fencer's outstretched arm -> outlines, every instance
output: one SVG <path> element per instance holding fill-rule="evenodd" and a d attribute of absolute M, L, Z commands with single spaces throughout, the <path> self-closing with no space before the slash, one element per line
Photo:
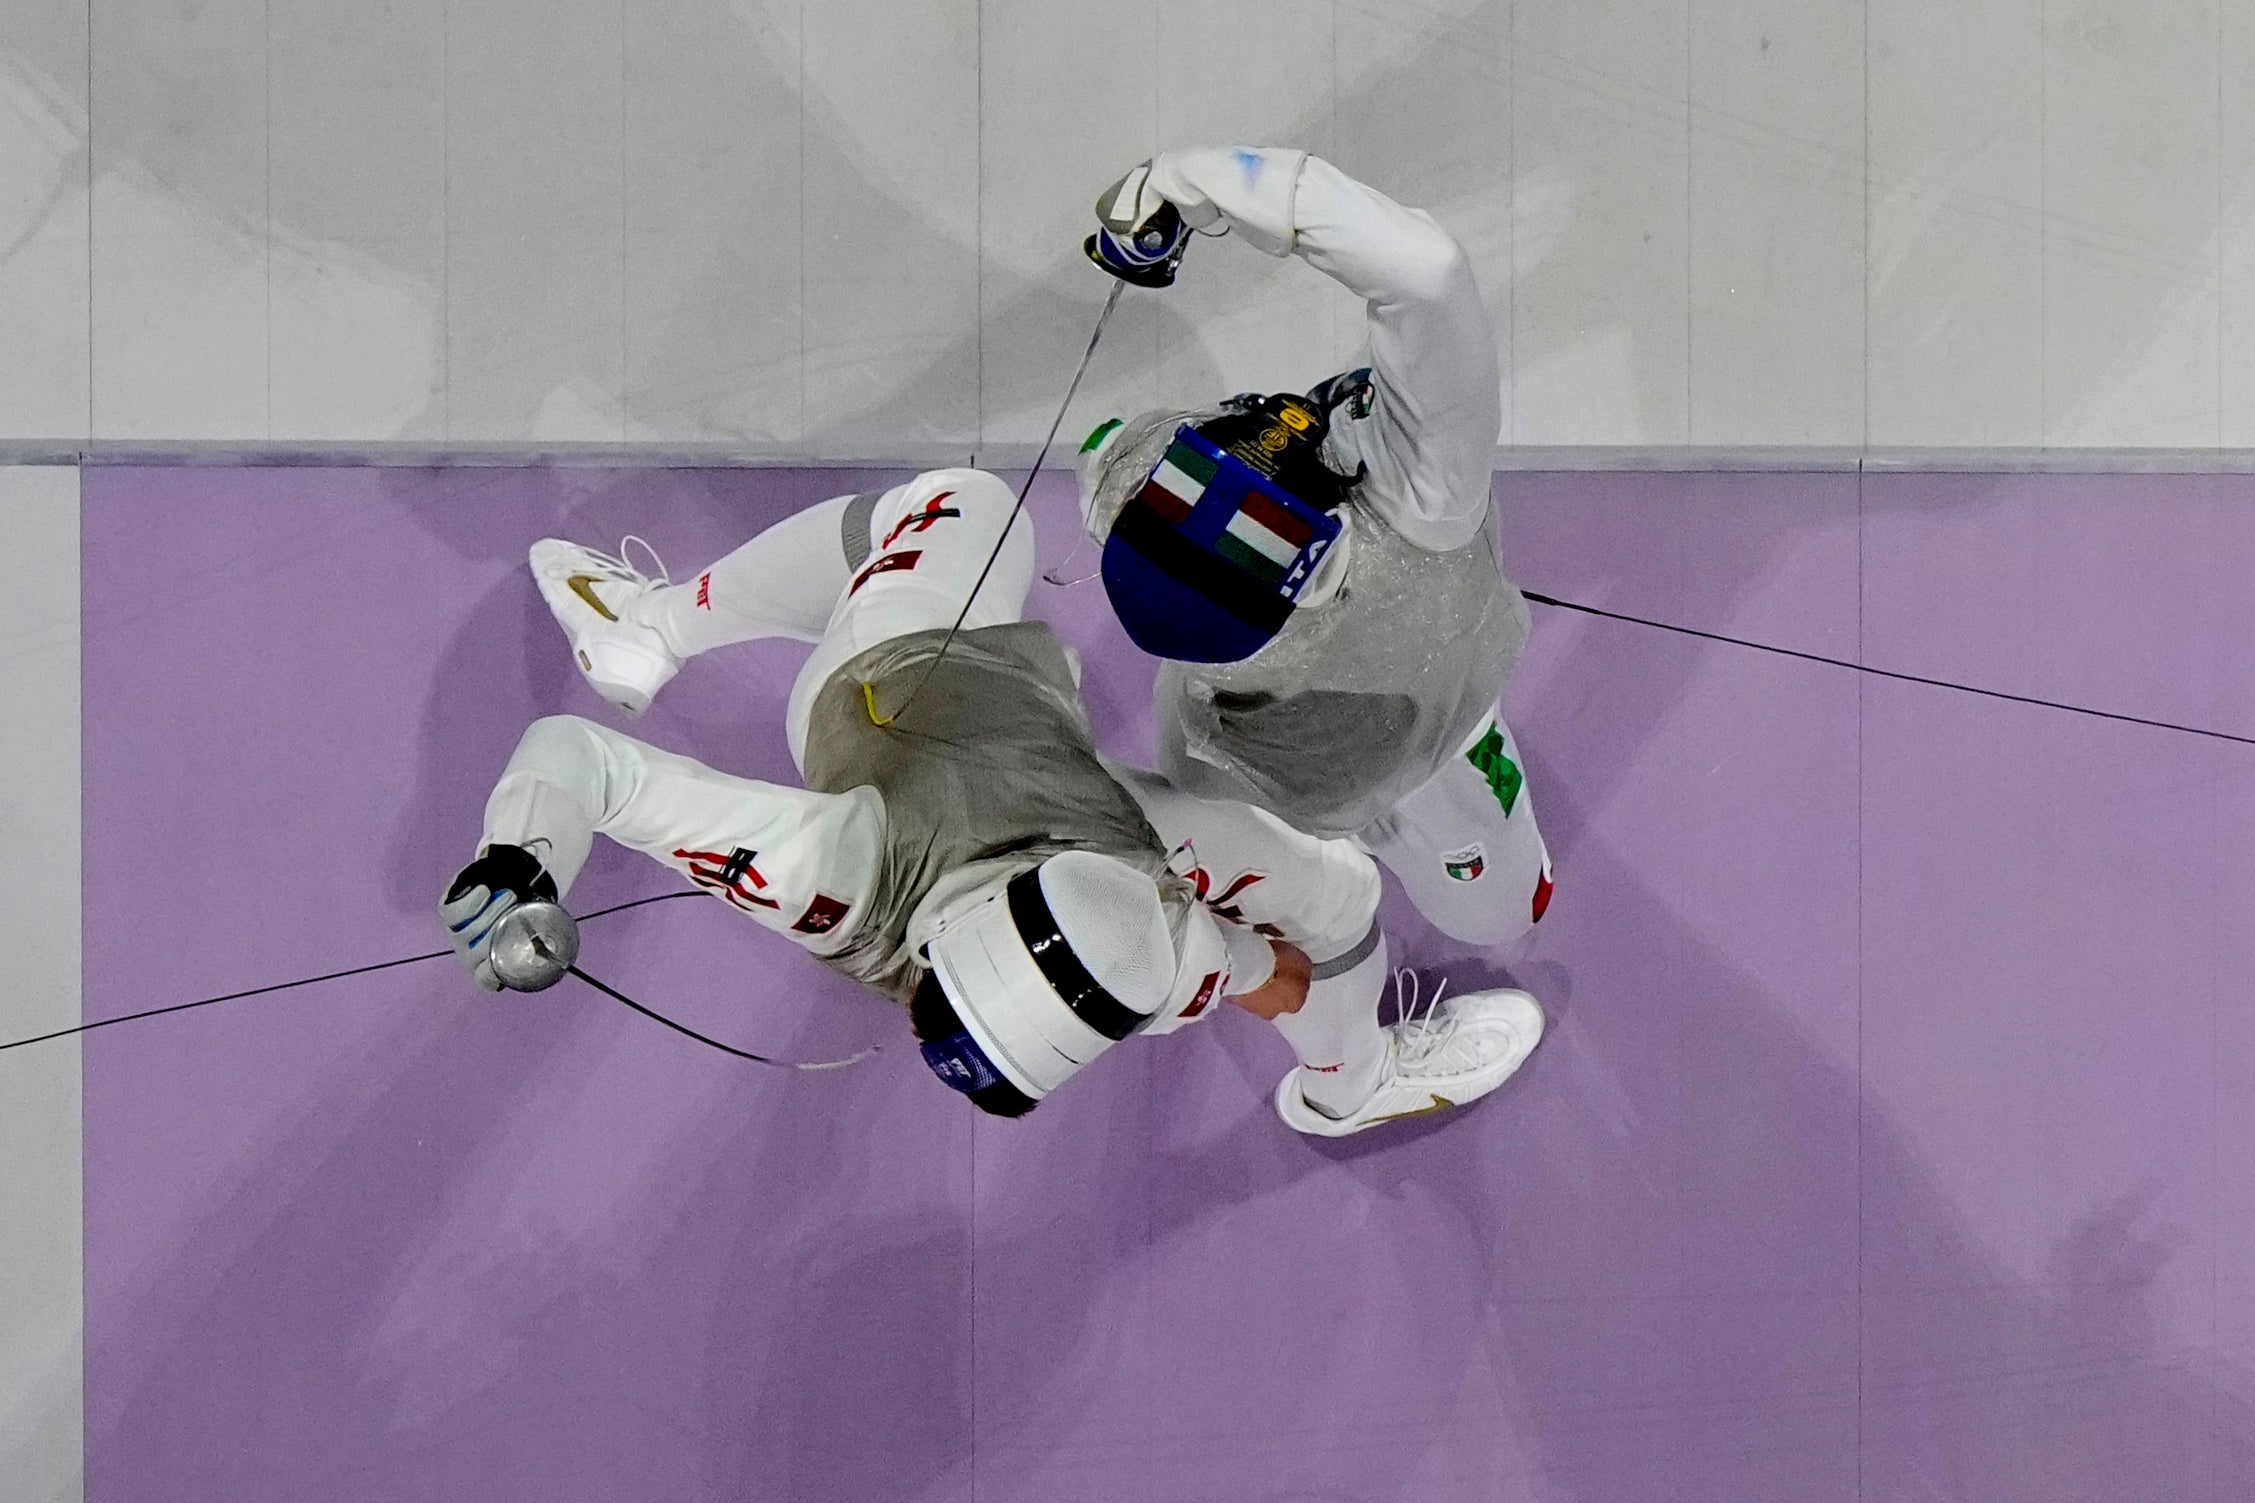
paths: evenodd
<path fill-rule="evenodd" d="M 1405 207 L 1306 152 L 1272 148 L 1184 149 L 1160 154 L 1151 164 L 1150 185 L 1198 229 L 1228 228 L 1270 255 L 1295 254 L 1366 300 L 1374 395 L 1370 417 L 1354 425 L 1353 452 L 1368 471 L 1360 495 L 1391 525 L 1424 548 L 1457 548 L 1477 534 L 1489 506 L 1494 447 L 1501 427 L 1500 376 L 1491 324 L 1466 255 L 1453 237 L 1425 212 Z"/>
<path fill-rule="evenodd" d="M 482 845 L 514 845 L 534 852 L 565 895 L 583 866 L 596 832 L 649 855 L 796 942 L 819 950 L 830 935 L 843 939 L 843 918 L 867 899 L 885 829 L 882 800 L 872 788 L 831 794 L 734 777 L 573 715 L 537 720 L 525 733 L 487 803 Z"/>

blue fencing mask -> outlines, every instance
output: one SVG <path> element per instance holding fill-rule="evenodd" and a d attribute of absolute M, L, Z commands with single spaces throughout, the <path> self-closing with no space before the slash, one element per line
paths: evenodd
<path fill-rule="evenodd" d="M 1188 662 L 1228 663 L 1251 657 L 1280 631 L 1343 526 L 1335 513 L 1350 483 L 1323 464 L 1320 453 L 1329 427 L 1324 413 L 1299 396 L 1237 398 L 1226 411 L 1177 427 L 1163 456 L 1113 518 L 1102 554 L 1102 578 L 1116 614 L 1135 645 L 1154 655 Z"/>

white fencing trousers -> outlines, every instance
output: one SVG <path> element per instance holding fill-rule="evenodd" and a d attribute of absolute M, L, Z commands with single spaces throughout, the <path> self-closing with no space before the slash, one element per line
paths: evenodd
<path fill-rule="evenodd" d="M 817 644 L 792 689 L 785 723 L 790 750 L 802 770 L 807 721 L 814 697 L 836 669 L 871 646 L 894 637 L 953 625 L 1012 514 L 1016 497 L 997 476 L 968 468 L 931 471 L 879 495 L 844 496 L 821 503 L 760 533 L 695 578 L 647 596 L 636 617 L 656 629 L 683 658 L 737 642 L 778 636 Z M 1020 621 L 1037 562 L 1032 521 L 1020 515 L 962 625 L 968 630 Z"/>
<path fill-rule="evenodd" d="M 1522 759 L 1498 708 L 1445 766 L 1388 814 L 1358 834 L 1363 845 L 1399 879 L 1415 907 L 1433 926 L 1462 941 L 1487 947 L 1513 947 L 1525 939 L 1548 907 L 1552 889 L 1549 855 L 1538 827 Z"/>
<path fill-rule="evenodd" d="M 1170 868 L 1190 881 L 1199 898 L 1221 918 L 1273 937 L 1285 938 L 1308 954 L 1319 976 L 1351 968 L 1376 945 L 1376 913 L 1382 884 L 1374 862 L 1350 841 L 1309 836 L 1264 810 L 1235 801 L 1201 799 L 1180 791 L 1159 774 L 1101 756 L 1104 767 L 1133 797 L 1170 852 Z M 1378 989 L 1374 984 L 1368 993 L 1374 1015 Z"/>
<path fill-rule="evenodd" d="M 1308 954 L 1313 969 L 1308 995 L 1298 1011 L 1271 1019 L 1300 1062 L 1303 1095 L 1320 1107 L 1344 1114 L 1365 1099 L 1376 1082 L 1388 1050 L 1377 1009 L 1388 971 L 1386 947 L 1375 916 L 1382 885 L 1374 862 L 1350 841 L 1309 836 L 1265 811 L 1239 802 L 1202 799 L 1183 793 L 1157 774 L 1105 758 L 1105 766 L 1137 801 L 1171 853 L 1170 864 L 1219 917 L 1270 937 L 1286 939 Z M 1232 992 L 1243 993 L 1263 978 L 1240 971 L 1232 980 Z"/>

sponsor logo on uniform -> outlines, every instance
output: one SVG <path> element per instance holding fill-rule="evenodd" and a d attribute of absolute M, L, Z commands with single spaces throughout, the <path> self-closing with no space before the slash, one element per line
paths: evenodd
<path fill-rule="evenodd" d="M 904 550 L 899 552 L 883 554 L 867 566 L 855 577 L 848 591 L 850 597 L 872 578 L 880 574 L 915 569 L 921 558 L 921 550 Z"/>
<path fill-rule="evenodd" d="M 953 495 L 951 490 L 936 495 L 920 509 L 903 515 L 881 543 L 880 549 L 889 548 L 905 532 L 912 530 L 919 533 L 926 532 L 940 520 L 961 517 L 961 510 L 942 505 Z"/>
<path fill-rule="evenodd" d="M 1491 724 L 1486 733 L 1467 753 L 1468 760 L 1481 771 L 1507 817 L 1512 814 L 1524 783 L 1523 772 L 1507 752 L 1500 727 Z"/>
<path fill-rule="evenodd" d="M 710 587 L 711 575 L 709 571 L 699 577 L 695 597 L 695 606 L 700 609 L 711 610 Z"/>
<path fill-rule="evenodd" d="M 1444 869 L 1449 877 L 1458 881 L 1469 882 L 1477 880 L 1484 872 L 1484 849 L 1478 844 L 1460 851 L 1443 854 Z"/>
<path fill-rule="evenodd" d="M 827 895 L 818 892 L 810 902 L 802 915 L 791 927 L 794 932 L 817 935 L 834 931 L 850 910 L 850 905 Z"/>
<path fill-rule="evenodd" d="M 1203 1012 L 1218 992 L 1226 976 L 1227 972 L 1217 971 L 1206 974 L 1194 998 L 1181 1014 L 1184 1019 L 1195 1018 Z"/>
<path fill-rule="evenodd" d="M 780 903 L 759 893 L 769 884 L 753 865 L 757 852 L 740 847 L 725 855 L 716 852 L 678 849 L 672 855 L 686 864 L 687 874 L 694 883 L 718 893 L 740 909 L 749 912 L 760 909 L 777 910 Z"/>

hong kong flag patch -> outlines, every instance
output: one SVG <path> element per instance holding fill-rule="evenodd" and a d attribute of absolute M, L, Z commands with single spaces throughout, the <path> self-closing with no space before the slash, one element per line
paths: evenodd
<path fill-rule="evenodd" d="M 1216 971 L 1205 976 L 1192 1002 L 1184 1009 L 1181 1015 L 1185 1020 L 1195 1018 L 1204 1012 L 1225 980 L 1225 972 Z"/>
<path fill-rule="evenodd" d="M 829 933 L 836 929 L 850 911 L 850 905 L 824 894 L 816 893 L 801 916 L 791 927 L 794 932 L 816 935 Z"/>

